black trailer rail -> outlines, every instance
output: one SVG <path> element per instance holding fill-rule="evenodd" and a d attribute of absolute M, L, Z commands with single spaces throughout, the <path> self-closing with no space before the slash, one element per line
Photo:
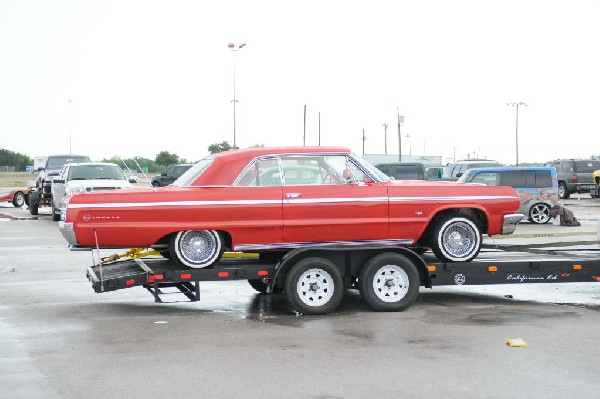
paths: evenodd
<path fill-rule="evenodd" d="M 272 277 L 275 265 L 254 259 L 222 259 L 216 267 L 208 269 L 200 269 L 188 268 L 164 258 L 151 258 L 143 259 L 139 258 L 92 266 L 87 268 L 87 277 L 96 293 L 108 292 L 138 286 L 142 286 L 152 293 L 156 302 L 163 302 L 160 295 L 165 293 L 164 288 L 174 288 L 182 293 L 191 301 L 198 301 L 200 298 L 199 281 L 255 280 Z"/>

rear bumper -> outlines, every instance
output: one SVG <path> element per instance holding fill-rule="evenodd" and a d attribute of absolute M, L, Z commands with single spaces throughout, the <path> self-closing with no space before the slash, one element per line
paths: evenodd
<path fill-rule="evenodd" d="M 502 232 L 501 234 L 504 235 L 511 234 L 515 231 L 518 224 L 524 217 L 524 215 L 520 214 L 510 214 L 504 216 Z"/>

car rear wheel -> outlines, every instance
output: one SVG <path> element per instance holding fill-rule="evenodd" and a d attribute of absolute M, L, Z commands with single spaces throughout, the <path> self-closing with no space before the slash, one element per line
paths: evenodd
<path fill-rule="evenodd" d="M 171 258 L 184 265 L 194 268 L 205 268 L 211 266 L 219 260 L 224 251 L 220 234 L 213 230 L 190 230 L 186 231 L 181 231 L 171 236 L 169 250 Z"/>
<path fill-rule="evenodd" d="M 570 196 L 570 192 L 569 192 L 565 183 L 559 183 L 558 189 L 559 197 L 562 199 L 568 199 Z"/>
<path fill-rule="evenodd" d="M 448 216 L 441 219 L 435 226 L 432 241 L 432 249 L 437 258 L 444 262 L 465 262 L 470 261 L 477 256 L 481 247 L 482 240 L 480 231 L 478 227 L 472 220 L 467 217 L 461 216 Z"/>
<path fill-rule="evenodd" d="M 539 224 L 544 224 L 550 221 L 550 207 L 546 204 L 540 203 L 534 205 L 530 208 L 529 215 L 529 220 L 534 223 Z"/>
<path fill-rule="evenodd" d="M 13 202 L 14 207 L 22 207 L 25 203 L 25 197 L 24 193 L 19 191 L 14 194 L 12 204 Z"/>

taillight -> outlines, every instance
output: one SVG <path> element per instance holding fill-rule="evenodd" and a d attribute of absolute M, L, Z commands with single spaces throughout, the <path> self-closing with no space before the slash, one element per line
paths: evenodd
<path fill-rule="evenodd" d="M 572 183 L 578 183 L 578 177 L 575 173 L 572 177 Z"/>

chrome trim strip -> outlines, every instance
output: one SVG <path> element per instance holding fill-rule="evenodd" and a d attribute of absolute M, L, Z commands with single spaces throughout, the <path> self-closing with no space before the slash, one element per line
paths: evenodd
<path fill-rule="evenodd" d="M 409 202 L 420 201 L 418 202 L 427 201 L 449 201 L 482 200 L 486 200 L 509 199 L 519 199 L 519 196 L 454 196 L 448 197 L 390 197 L 389 200 L 391 202 Z"/>
<path fill-rule="evenodd" d="M 295 242 L 287 243 L 265 244 L 249 244 L 235 245 L 233 250 L 240 251 L 276 250 L 291 249 L 302 247 L 354 247 L 361 246 L 384 245 L 398 246 L 403 245 L 410 245 L 414 243 L 414 240 L 406 239 L 391 239 L 389 240 L 368 240 L 346 241 L 316 242 Z"/>
<path fill-rule="evenodd" d="M 212 201 L 172 201 L 158 202 L 136 203 L 109 203 L 87 204 L 73 204 L 69 203 L 67 207 L 71 209 L 115 208 L 136 208 L 166 206 L 193 206 L 222 205 L 247 205 L 280 204 L 284 203 L 289 204 L 308 204 L 331 203 L 373 202 L 388 202 L 388 197 L 355 197 L 357 198 L 348 197 L 346 198 L 320 198 L 273 200 L 234 200 Z M 518 196 L 455 196 L 453 197 L 390 197 L 389 202 L 403 202 L 407 203 L 414 202 L 451 201 L 493 200 L 504 199 L 518 199 Z"/>

